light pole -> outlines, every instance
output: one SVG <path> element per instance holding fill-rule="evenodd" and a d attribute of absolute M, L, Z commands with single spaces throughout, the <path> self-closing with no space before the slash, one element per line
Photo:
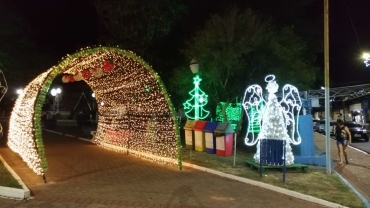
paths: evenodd
<path fill-rule="evenodd" d="M 23 94 L 23 89 L 18 89 L 17 88 L 16 93 L 19 95 Z"/>
<path fill-rule="evenodd" d="M 330 95 L 329 86 L 330 88 L 329 81 L 329 0 L 324 0 L 324 50 L 325 80 L 325 126 L 326 132 L 331 132 L 330 131 L 330 104 L 329 99 Z M 331 174 L 331 163 L 330 142 L 330 134 L 326 133 L 326 172 L 327 174 Z"/>
<path fill-rule="evenodd" d="M 197 120 L 206 118 L 209 114 L 210 112 L 206 110 L 203 108 L 208 102 L 208 95 L 205 94 L 199 87 L 200 83 L 202 79 L 200 77 L 198 73 L 199 69 L 199 65 L 196 60 L 193 59 L 190 64 L 190 68 L 192 72 L 195 76 L 193 78 L 194 89 L 189 92 L 189 93 L 192 97 L 184 103 L 183 102 L 185 114 L 189 120 L 190 119 Z"/>
<path fill-rule="evenodd" d="M 61 100 L 61 89 L 59 88 L 54 88 L 51 90 L 51 94 L 53 97 L 53 114 L 55 114 L 59 112 L 59 103 Z"/>
<path fill-rule="evenodd" d="M 95 101 L 95 93 L 92 93 L 93 102 L 92 103 L 93 108 L 92 108 L 94 111 L 95 107 L 95 103 L 94 105 Z"/>
<path fill-rule="evenodd" d="M 365 61 L 364 62 L 367 68 L 370 64 L 369 61 L 370 63 L 370 54 L 368 53 L 363 53 L 363 58 Z"/>
<path fill-rule="evenodd" d="M 198 120 L 199 118 L 199 86 L 199 82 L 196 82 L 195 85 L 195 94 L 196 96 L 194 97 L 195 115 L 195 119 L 193 120 Z M 194 59 L 193 59 L 190 64 L 190 68 L 193 74 L 198 74 L 199 70 L 199 66 L 198 62 Z"/>

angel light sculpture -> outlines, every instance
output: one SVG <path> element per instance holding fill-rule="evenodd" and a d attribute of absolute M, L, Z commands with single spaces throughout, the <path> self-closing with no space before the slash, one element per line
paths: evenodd
<path fill-rule="evenodd" d="M 248 126 L 245 140 L 245 144 L 251 146 L 257 144 L 257 150 L 254 156 L 255 163 L 260 163 L 260 142 L 265 139 L 274 140 L 283 140 L 285 144 L 285 156 L 281 159 L 284 160 L 286 165 L 290 165 L 294 163 L 294 156 L 292 152 L 291 144 L 296 145 L 301 144 L 301 138 L 298 131 L 298 115 L 301 108 L 301 98 L 300 100 L 298 89 L 292 85 L 288 84 L 284 85 L 282 89 L 282 96 L 279 100 L 275 93 L 278 92 L 279 85 L 276 83 L 274 75 L 269 75 L 264 78 L 267 84 L 266 88 L 268 92 L 267 101 L 264 100 L 262 88 L 258 85 L 252 85 L 247 88 L 243 100 L 243 107 L 246 112 L 248 120 Z M 256 136 L 253 132 L 253 121 L 257 120 L 261 125 L 261 132 Z M 251 109 L 255 109 L 258 113 L 250 113 Z"/>
<path fill-rule="evenodd" d="M 4 97 L 8 89 L 8 87 L 6 79 L 4 74 L 2 70 L 0 68 L 0 75 L 1 73 L 0 80 L 0 103 L 1 101 Z M 3 128 L 0 122 L 0 140 L 3 136 Z M 4 85 L 2 84 L 3 82 L 4 84 Z"/>
<path fill-rule="evenodd" d="M 0 102 L 3 99 L 8 89 L 8 87 L 6 79 L 4 74 L 2 70 L 0 68 L 0 76 L 1 74 L 0 79 Z"/>

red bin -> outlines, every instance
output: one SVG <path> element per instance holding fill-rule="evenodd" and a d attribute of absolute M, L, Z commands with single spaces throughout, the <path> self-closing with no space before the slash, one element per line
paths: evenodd
<path fill-rule="evenodd" d="M 219 122 L 214 132 L 214 133 L 216 137 L 216 154 L 220 156 L 228 156 L 232 155 L 233 151 L 233 144 L 234 134 L 234 130 L 230 124 L 225 122 L 221 122 L 220 124 Z"/>

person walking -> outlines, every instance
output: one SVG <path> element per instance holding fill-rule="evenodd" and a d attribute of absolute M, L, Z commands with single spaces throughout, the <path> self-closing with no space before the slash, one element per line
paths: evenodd
<path fill-rule="evenodd" d="M 343 121 L 342 119 L 338 119 L 337 122 L 336 127 L 334 130 L 334 135 L 336 136 L 338 151 L 339 158 L 340 160 L 338 164 L 343 164 L 343 156 L 347 165 L 348 164 L 348 160 L 346 150 L 347 145 L 352 143 L 352 141 L 351 134 L 347 126 L 345 126 Z"/>

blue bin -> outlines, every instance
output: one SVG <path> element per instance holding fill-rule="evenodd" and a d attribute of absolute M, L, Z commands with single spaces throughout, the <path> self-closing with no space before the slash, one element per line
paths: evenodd
<path fill-rule="evenodd" d="M 203 130 L 205 133 L 206 152 L 210 154 L 216 154 L 216 138 L 214 132 L 218 124 L 218 122 L 207 122 Z"/>
<path fill-rule="evenodd" d="M 284 164 L 285 154 L 285 141 L 283 140 L 269 139 L 261 139 L 260 142 L 260 163 L 262 164 L 278 166 L 282 166 Z"/>

